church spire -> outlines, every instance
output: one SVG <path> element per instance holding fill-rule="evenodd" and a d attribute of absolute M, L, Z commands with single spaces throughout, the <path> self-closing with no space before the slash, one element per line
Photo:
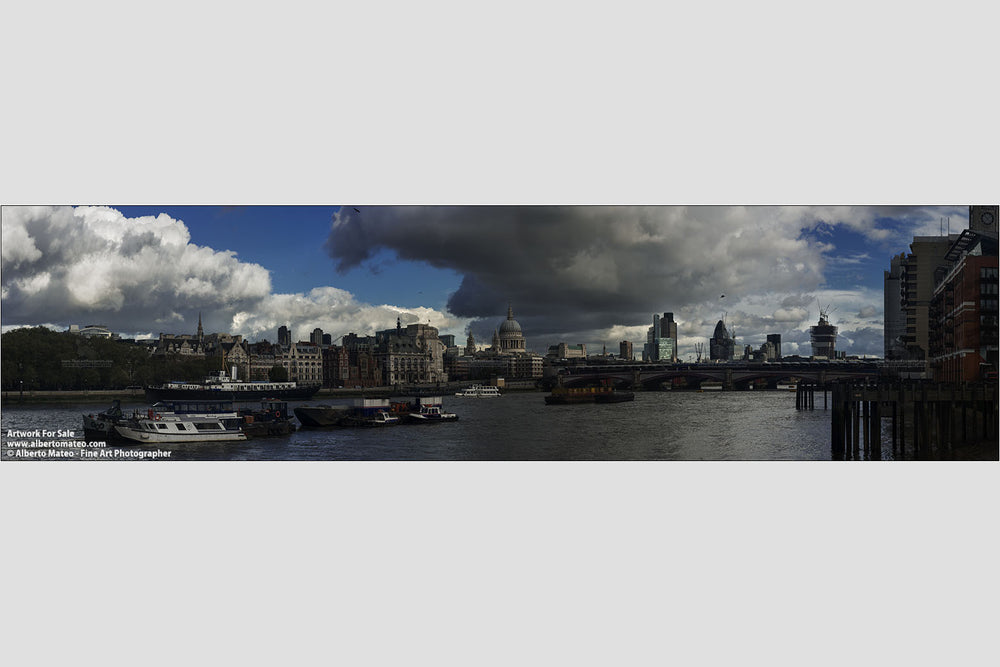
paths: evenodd
<path fill-rule="evenodd" d="M 199 311 L 199 316 L 197 334 L 198 341 L 201 342 L 203 341 L 204 334 L 203 330 L 201 313 Z"/>

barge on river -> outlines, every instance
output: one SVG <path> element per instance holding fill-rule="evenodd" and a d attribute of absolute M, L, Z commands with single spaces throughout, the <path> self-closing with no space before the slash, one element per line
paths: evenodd
<path fill-rule="evenodd" d="M 634 401 L 634 393 L 630 391 L 623 391 L 617 390 L 609 383 L 604 383 L 600 386 L 594 387 L 569 387 L 557 386 L 553 388 L 551 394 L 545 397 L 545 404 L 552 405 L 591 403 L 614 403 Z"/>

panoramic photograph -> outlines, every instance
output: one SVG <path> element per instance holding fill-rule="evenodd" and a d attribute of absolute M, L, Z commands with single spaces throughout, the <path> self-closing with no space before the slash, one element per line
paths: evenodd
<path fill-rule="evenodd" d="M 97 655 L 103 667 L 215 664 L 478 667 L 734 667 L 988 666 L 996 663 L 998 454 L 998 191 L 995 2 L 927 6 L 910 3 L 539 3 L 408 2 L 260 4 L 6 3 L 0 51 L 5 95 L 0 116 L 0 504 L 4 512 L 0 613 L 5 661 L 19 667 L 68 666 Z"/>
<path fill-rule="evenodd" d="M 2 461 L 355 460 L 600 461 L 641 460 L 997 460 L 997 205 L 887 206 L 375 206 L 353 203 L 327 206 L 3 206 L 2 211 Z"/>

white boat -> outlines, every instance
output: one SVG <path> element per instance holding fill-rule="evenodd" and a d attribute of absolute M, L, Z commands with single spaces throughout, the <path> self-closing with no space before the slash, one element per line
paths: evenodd
<path fill-rule="evenodd" d="M 456 397 L 475 397 L 479 398 L 488 397 L 500 397 L 501 395 L 498 387 L 492 386 L 486 386 L 475 384 L 455 394 Z"/>
<path fill-rule="evenodd" d="M 775 386 L 777 390 L 792 391 L 797 391 L 797 383 L 791 382 L 786 383 L 779 383 Z"/>
<path fill-rule="evenodd" d="M 158 403 L 149 408 L 145 414 L 137 412 L 123 424 L 116 425 L 117 432 L 124 438 L 142 443 L 169 443 L 192 442 L 241 441 L 246 440 L 246 435 L 241 429 L 241 420 L 238 414 L 232 410 L 225 411 L 222 404 L 208 402 L 194 402 L 181 404 Z"/>

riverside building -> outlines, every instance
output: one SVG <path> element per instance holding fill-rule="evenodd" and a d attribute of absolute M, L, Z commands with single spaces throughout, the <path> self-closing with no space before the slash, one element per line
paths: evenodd
<path fill-rule="evenodd" d="M 449 355 L 447 363 L 452 374 L 451 378 L 457 380 L 488 380 L 502 377 L 506 379 L 533 379 L 543 377 L 543 356 L 527 351 L 526 341 L 520 323 L 514 318 L 512 308 L 509 304 L 506 317 L 494 331 L 491 346 L 485 350 L 478 350 L 473 336 L 470 331 L 466 344 L 464 355 Z"/>
<path fill-rule="evenodd" d="M 961 233 L 943 257 L 951 265 L 937 269 L 928 314 L 928 353 L 934 379 L 946 382 L 977 381 L 995 377 L 998 369 L 998 284 L 997 219 L 1000 212 L 996 206 L 970 206 L 970 227 Z"/>

